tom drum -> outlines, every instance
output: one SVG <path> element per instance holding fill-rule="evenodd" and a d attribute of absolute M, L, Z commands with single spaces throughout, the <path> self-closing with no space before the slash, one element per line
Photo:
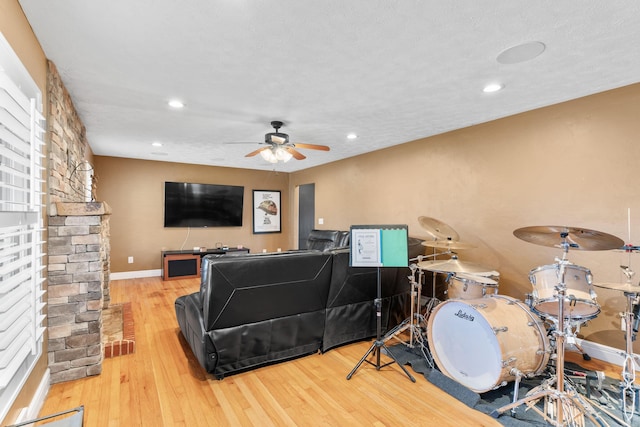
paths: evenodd
<path fill-rule="evenodd" d="M 463 273 L 456 273 L 449 278 L 447 292 L 448 299 L 472 299 L 481 298 L 487 295 L 498 294 L 498 282 L 488 277 Z"/>
<path fill-rule="evenodd" d="M 483 298 L 472 300 L 447 300 L 436 307 L 429 319 L 427 330 L 428 340 L 433 358 L 443 374 L 476 392 L 481 393 L 500 387 L 515 379 L 518 370 L 523 376 L 536 376 L 543 372 L 549 360 L 549 342 L 541 319 L 524 304 L 515 299 L 501 295 L 489 295 Z"/>
<path fill-rule="evenodd" d="M 570 264 L 565 266 L 564 282 L 566 287 L 564 303 L 565 318 L 580 320 L 588 320 L 597 316 L 600 312 L 600 308 L 596 300 L 596 294 L 592 287 L 592 275 L 589 269 L 576 265 Z M 539 267 L 530 271 L 529 278 L 533 286 L 532 303 L 532 309 L 541 316 L 550 316 L 558 319 L 559 301 L 556 288 L 560 281 L 560 264 L 553 264 Z"/>

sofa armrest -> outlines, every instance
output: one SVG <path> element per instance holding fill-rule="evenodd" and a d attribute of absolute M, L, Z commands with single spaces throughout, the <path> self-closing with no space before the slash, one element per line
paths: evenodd
<path fill-rule="evenodd" d="M 216 366 L 217 360 L 217 353 L 212 341 L 205 331 L 202 313 L 202 304 L 199 293 L 190 294 L 182 296 L 176 299 L 175 304 L 176 315 L 179 326 L 181 332 L 199 363 L 208 372 L 213 372 Z"/>

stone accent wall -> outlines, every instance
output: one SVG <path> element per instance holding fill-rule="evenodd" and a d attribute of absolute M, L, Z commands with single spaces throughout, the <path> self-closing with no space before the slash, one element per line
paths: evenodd
<path fill-rule="evenodd" d="M 101 373 L 103 356 L 102 342 L 102 309 L 109 306 L 110 300 L 109 285 L 110 260 L 109 229 L 109 207 L 104 203 L 86 202 L 86 171 L 93 169 L 86 161 L 90 150 L 86 136 L 86 131 L 54 64 L 49 61 L 47 83 L 48 102 L 47 123 L 48 154 L 48 192 L 49 206 L 48 229 L 48 335 L 48 357 L 52 383 L 77 379 Z"/>
<path fill-rule="evenodd" d="M 54 64 L 48 61 L 48 85 L 49 113 L 47 119 L 50 138 L 49 157 L 49 192 L 50 202 L 85 202 L 85 172 L 87 168 L 85 161 L 88 150 L 88 142 L 86 138 L 86 130 L 77 113 L 70 96 L 64 85 Z"/>
<path fill-rule="evenodd" d="M 105 203 L 57 203 L 49 219 L 48 312 L 49 337 L 48 348 L 49 366 L 51 373 L 51 384 L 100 374 L 102 369 L 103 354 L 101 341 L 102 313 L 105 302 L 104 286 L 105 268 L 108 264 L 109 208 Z"/>

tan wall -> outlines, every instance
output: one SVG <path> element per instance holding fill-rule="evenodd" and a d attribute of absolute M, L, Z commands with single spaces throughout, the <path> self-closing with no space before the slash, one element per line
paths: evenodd
<path fill-rule="evenodd" d="M 47 106 L 46 91 L 46 82 L 47 66 L 45 56 L 23 13 L 21 8 L 16 0 L 1 0 L 0 5 L 0 30 L 22 62 L 43 94 L 43 105 Z M 30 404 L 47 368 L 46 338 L 42 356 L 37 363 L 32 373 L 5 418 L 3 425 L 16 418 L 20 410 Z"/>
<path fill-rule="evenodd" d="M 139 160 L 100 156 L 94 156 L 97 179 L 97 199 L 108 203 L 113 211 L 110 219 L 111 235 L 111 272 L 120 272 L 161 269 L 161 250 L 191 249 L 197 247 L 213 248 L 217 242 L 233 247 L 241 245 L 250 249 L 252 253 L 260 252 L 264 249 L 270 252 L 292 248 L 289 243 L 291 232 L 288 209 L 282 209 L 282 233 L 253 234 L 252 190 L 281 190 L 281 206 L 288 206 L 288 174 L 235 168 L 225 168 Z M 238 185 L 244 186 L 243 227 L 181 228 L 164 228 L 164 181 Z M 128 256 L 134 256 L 134 264 L 127 264 Z"/>
<path fill-rule="evenodd" d="M 536 245 L 517 239 L 512 232 L 518 228 L 541 225 L 562 225 L 592 229 L 615 235 L 627 241 L 627 212 L 631 210 L 632 244 L 640 243 L 640 187 L 636 181 L 640 164 L 640 84 L 627 87 L 410 143 L 327 165 L 291 174 L 290 191 L 302 184 L 316 182 L 316 216 L 324 218 L 324 228 L 346 229 L 350 224 L 407 223 L 412 236 L 429 237 L 419 224 L 418 217 L 422 215 L 438 219 L 453 227 L 465 242 L 477 245 L 477 249 L 460 251 L 460 260 L 480 263 L 500 272 L 500 293 L 521 299 L 533 290 L 527 275 L 534 268 L 555 263 L 555 257 L 562 256 L 561 249 Z M 595 288 L 603 312 L 581 331 L 587 339 L 624 349 L 624 337 L 617 314 L 625 309 L 625 298 L 621 292 Z M 596 283 L 623 281 L 620 266 L 629 264 L 640 273 L 640 254 L 617 251 L 570 251 L 568 257 L 571 262 L 590 269 Z M 640 351 L 640 343 L 635 341 L 635 352 Z"/>
<path fill-rule="evenodd" d="M 533 290 L 528 275 L 535 268 L 553 264 L 562 253 L 560 249 L 536 245 L 517 239 L 512 232 L 519 228 L 538 225 L 562 225 L 592 229 L 615 235 L 627 241 L 627 211 L 631 209 L 632 243 L 638 244 L 640 221 L 640 193 L 635 184 L 636 163 L 640 158 L 640 147 L 636 142 L 640 129 L 640 84 L 549 107 L 291 174 L 132 160 L 95 156 L 98 179 L 98 198 L 112 205 L 112 272 L 160 269 L 160 250 L 210 246 L 220 242 L 231 245 L 243 244 L 255 252 L 294 247 L 295 226 L 293 200 L 296 188 L 301 184 L 316 183 L 316 218 L 324 217 L 323 229 L 348 229 L 351 224 L 407 223 L 412 236 L 428 238 L 418 221 L 420 215 L 437 218 L 457 230 L 463 241 L 477 245 L 477 249 L 460 251 L 460 260 L 480 263 L 500 272 L 500 293 L 522 299 Z M 164 229 L 162 225 L 162 183 L 167 180 L 245 185 L 245 199 L 250 201 L 251 189 L 281 189 L 283 193 L 283 234 L 252 235 L 250 203 L 245 203 L 245 225 L 240 229 L 192 229 L 188 238 L 185 229 Z M 618 314 L 626 308 L 623 293 L 595 287 L 603 312 L 581 330 L 586 339 L 624 349 L 624 339 Z M 623 280 L 619 264 L 637 268 L 639 254 L 616 251 L 569 251 L 569 261 L 592 271 L 596 283 L 619 282 Z M 132 255 L 135 264 L 126 264 L 126 257 Z"/>

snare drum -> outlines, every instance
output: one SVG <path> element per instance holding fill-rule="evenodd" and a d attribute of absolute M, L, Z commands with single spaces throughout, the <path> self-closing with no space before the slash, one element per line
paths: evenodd
<path fill-rule="evenodd" d="M 568 263 L 565 267 L 564 282 L 566 287 L 564 303 L 565 318 L 580 320 L 589 320 L 597 316 L 600 312 L 600 308 L 596 300 L 596 294 L 592 287 L 592 274 L 588 268 Z M 553 264 L 539 267 L 530 271 L 529 278 L 533 286 L 532 303 L 532 309 L 541 316 L 559 317 L 559 301 L 556 288 L 560 281 L 560 264 Z"/>
<path fill-rule="evenodd" d="M 498 293 L 498 282 L 488 277 L 463 273 L 457 273 L 448 278 L 448 287 L 447 291 L 448 299 L 475 299 Z"/>
<path fill-rule="evenodd" d="M 518 372 L 527 377 L 539 375 L 544 371 L 549 360 L 549 342 L 541 319 L 524 304 L 515 299 L 501 295 L 489 295 L 486 297 L 473 300 L 447 300 L 436 307 L 429 319 L 427 331 L 428 339 L 433 358 L 443 374 L 476 392 L 481 393 L 500 387 L 515 379 Z"/>

